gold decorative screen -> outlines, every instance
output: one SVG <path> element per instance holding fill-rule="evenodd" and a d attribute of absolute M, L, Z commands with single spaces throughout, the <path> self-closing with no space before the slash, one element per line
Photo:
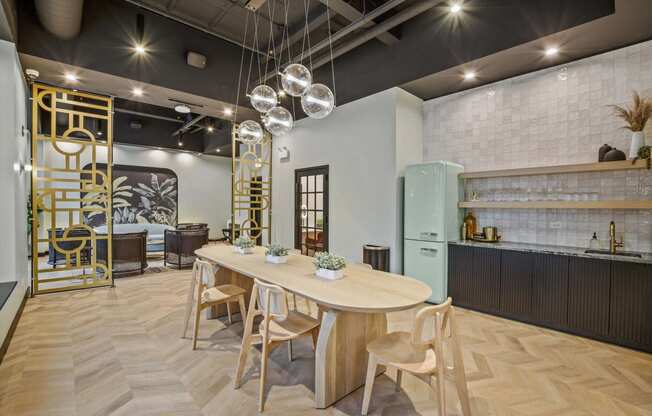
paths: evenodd
<path fill-rule="evenodd" d="M 272 166 L 272 136 L 265 133 L 263 140 L 258 144 L 247 144 L 240 140 L 237 133 L 238 125 L 234 123 L 232 133 L 232 203 L 231 236 L 236 238 L 241 234 L 247 235 L 259 245 L 271 243 L 271 212 Z"/>
<path fill-rule="evenodd" d="M 32 230 L 33 290 L 35 294 L 83 288 L 112 285 L 112 249 L 111 245 L 112 225 L 111 193 L 112 139 L 112 99 L 108 97 L 68 90 L 35 83 L 32 88 Z M 104 216 L 106 226 L 97 228 L 89 227 L 84 221 L 91 214 Z M 106 163 L 106 172 L 97 168 L 98 163 Z M 39 252 L 47 251 L 49 255 L 39 257 Z"/>

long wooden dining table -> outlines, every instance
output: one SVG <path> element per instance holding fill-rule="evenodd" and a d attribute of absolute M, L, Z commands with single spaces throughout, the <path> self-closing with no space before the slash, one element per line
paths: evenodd
<path fill-rule="evenodd" d="M 253 253 L 245 255 L 234 252 L 233 247 L 226 245 L 212 245 L 196 250 L 196 255 L 219 266 L 215 274 L 215 285 L 226 284 L 235 284 L 247 290 L 247 305 L 254 278 L 280 286 L 289 292 L 315 302 L 323 313 L 315 354 L 315 408 L 326 408 L 364 384 L 368 357 L 366 346 L 370 341 L 387 332 L 386 313 L 409 309 L 422 303 L 431 296 L 431 288 L 422 282 L 405 276 L 372 270 L 362 265 L 347 265 L 343 278 L 338 280 L 328 280 L 316 277 L 313 257 L 290 253 L 286 264 L 265 263 L 264 247 L 255 247 Z M 214 314 L 221 315 L 225 311 L 216 309 Z"/>

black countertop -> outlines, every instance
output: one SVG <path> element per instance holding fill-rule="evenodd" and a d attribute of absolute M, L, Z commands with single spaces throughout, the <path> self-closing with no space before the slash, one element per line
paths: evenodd
<path fill-rule="evenodd" d="M 652 253 L 638 253 L 642 257 L 634 257 L 618 255 L 609 255 L 585 253 L 586 248 L 549 245 L 527 243 L 507 242 L 489 243 L 473 241 L 451 241 L 449 244 L 464 246 L 506 250 L 552 254 L 592 258 L 628 262 L 652 264 Z"/>

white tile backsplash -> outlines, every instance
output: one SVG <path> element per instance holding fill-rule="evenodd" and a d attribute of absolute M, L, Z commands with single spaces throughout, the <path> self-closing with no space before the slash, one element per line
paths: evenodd
<path fill-rule="evenodd" d="M 612 115 L 610 104 L 629 104 L 633 89 L 652 99 L 652 40 L 618 50 L 456 94 L 424 102 L 424 161 L 448 160 L 462 164 L 467 171 L 502 169 L 590 162 L 597 161 L 598 150 L 605 142 L 628 153 L 631 132 L 621 128 L 623 122 Z M 608 236 L 608 223 L 614 219 L 618 232 L 623 232 L 627 250 L 652 252 L 652 212 L 647 210 L 512 210 L 476 209 L 480 225 L 497 225 L 505 241 L 585 246 L 594 231 L 604 241 Z M 468 181 L 465 194 L 476 189 L 481 200 L 608 200 L 652 199 L 652 172 L 646 170 L 488 179 Z M 649 145 L 652 140 L 652 122 L 645 128 Z M 562 71 L 566 73 L 566 80 L 559 79 Z"/>

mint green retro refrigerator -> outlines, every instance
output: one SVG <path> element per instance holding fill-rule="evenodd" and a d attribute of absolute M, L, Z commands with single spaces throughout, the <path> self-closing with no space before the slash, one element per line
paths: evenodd
<path fill-rule="evenodd" d="M 435 303 L 443 303 L 448 295 L 447 280 L 448 272 L 448 241 L 460 239 L 461 211 L 458 207 L 462 189 L 458 175 L 464 170 L 461 165 L 444 161 L 438 161 L 407 166 L 405 174 L 404 197 L 404 274 L 422 281 L 431 286 L 432 294 L 428 301 Z"/>

